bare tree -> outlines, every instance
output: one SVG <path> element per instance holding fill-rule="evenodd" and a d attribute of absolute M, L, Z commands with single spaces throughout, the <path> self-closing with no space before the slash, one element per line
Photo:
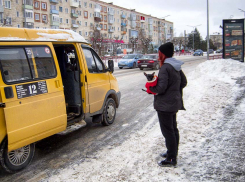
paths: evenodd
<path fill-rule="evenodd" d="M 139 32 L 139 40 L 140 40 L 139 44 L 142 49 L 142 53 L 144 54 L 148 53 L 148 51 L 151 41 L 152 43 L 152 38 L 151 36 L 147 37 L 145 31 L 142 29 L 140 29 Z"/>
<path fill-rule="evenodd" d="M 131 37 L 130 36 L 129 41 L 132 47 L 132 52 L 134 53 L 137 45 L 138 43 L 138 37 Z"/>
<path fill-rule="evenodd" d="M 122 38 L 120 39 L 119 40 L 119 36 L 115 37 L 114 36 L 114 41 L 112 43 L 113 50 L 112 54 L 114 57 L 117 53 L 117 50 L 119 46 L 120 48 Z"/>
<path fill-rule="evenodd" d="M 94 30 L 90 32 L 90 41 L 92 45 L 93 48 L 98 52 L 99 56 L 102 56 L 102 49 L 104 45 L 103 38 L 103 37 L 99 30 L 94 29 Z"/>

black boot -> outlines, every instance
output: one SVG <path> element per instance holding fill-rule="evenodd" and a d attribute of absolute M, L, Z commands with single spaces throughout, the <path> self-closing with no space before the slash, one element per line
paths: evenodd
<path fill-rule="evenodd" d="M 166 153 L 162 153 L 161 152 L 160 157 L 165 158 L 167 157 L 167 151 Z"/>
<path fill-rule="evenodd" d="M 167 157 L 166 159 L 158 162 L 158 165 L 162 167 L 167 167 L 176 166 L 177 162 L 176 158 L 168 159 Z"/>

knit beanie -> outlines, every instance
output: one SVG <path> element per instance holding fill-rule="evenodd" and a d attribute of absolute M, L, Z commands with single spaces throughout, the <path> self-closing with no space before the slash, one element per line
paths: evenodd
<path fill-rule="evenodd" d="M 174 53 L 174 48 L 173 43 L 169 42 L 168 42 L 164 44 L 163 44 L 159 47 L 159 51 L 163 53 L 166 57 L 172 57 Z"/>

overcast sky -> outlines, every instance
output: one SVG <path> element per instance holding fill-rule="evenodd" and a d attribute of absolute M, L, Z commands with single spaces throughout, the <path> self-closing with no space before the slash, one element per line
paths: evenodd
<path fill-rule="evenodd" d="M 186 25 L 196 26 L 204 40 L 207 35 L 207 0 L 101 0 L 107 2 L 111 2 L 115 5 L 131 9 L 136 9 L 136 11 L 154 16 L 160 18 L 169 15 L 171 15 L 165 18 L 165 19 L 174 23 L 174 36 L 180 36 L 181 32 L 183 35 L 185 29 L 188 34 L 194 29 Z M 222 19 L 230 19 L 231 16 L 234 19 L 240 19 L 245 17 L 244 13 L 237 9 L 239 8 L 245 10 L 245 0 L 209 0 L 209 34 L 211 35 L 217 32 L 222 33 L 222 29 L 218 27 L 222 24 Z"/>

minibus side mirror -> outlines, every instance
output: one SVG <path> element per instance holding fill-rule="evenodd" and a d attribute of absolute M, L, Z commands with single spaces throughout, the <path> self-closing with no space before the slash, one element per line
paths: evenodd
<path fill-rule="evenodd" d="M 108 60 L 108 63 L 109 71 L 113 73 L 114 71 L 114 61 L 112 60 Z"/>

